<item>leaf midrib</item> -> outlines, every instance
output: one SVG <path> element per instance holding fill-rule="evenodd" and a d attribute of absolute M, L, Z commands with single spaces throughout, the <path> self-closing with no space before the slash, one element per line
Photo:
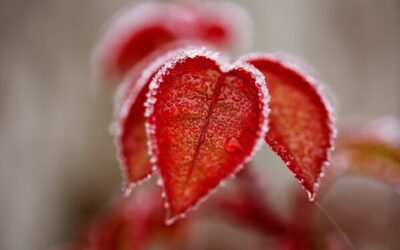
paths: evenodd
<path fill-rule="evenodd" d="M 218 96 L 219 96 L 224 82 L 225 76 L 221 75 L 218 80 L 215 90 L 213 94 L 211 103 L 207 112 L 207 116 L 206 117 L 205 122 L 201 130 L 195 150 L 188 174 L 185 182 L 184 189 L 185 189 L 193 173 L 196 161 L 197 161 L 201 146 L 204 144 L 206 136 L 207 131 L 211 120 L 211 116 L 218 100 Z"/>

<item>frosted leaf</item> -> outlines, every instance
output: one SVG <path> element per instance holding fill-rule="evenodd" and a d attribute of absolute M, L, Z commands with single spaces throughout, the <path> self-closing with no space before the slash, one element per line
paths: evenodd
<path fill-rule="evenodd" d="M 225 50 L 246 47 L 251 38 L 252 27 L 249 15 L 239 6 L 229 2 L 207 3 L 173 3 L 148 2 L 138 5 L 127 6 L 115 15 L 108 23 L 92 55 L 91 63 L 95 80 L 114 82 L 119 79 L 143 58 L 162 46 L 175 41 L 188 40 L 195 42 L 202 42 Z"/>
<path fill-rule="evenodd" d="M 91 61 L 94 77 L 97 80 L 113 81 L 118 79 L 131 68 L 131 66 L 162 45 L 174 40 L 175 35 L 171 32 L 179 16 L 183 15 L 184 10 L 177 5 L 167 3 L 153 2 L 146 2 L 139 5 L 132 4 L 123 8 L 112 17 L 105 26 L 103 34 L 93 52 Z M 131 43 L 139 44 L 141 46 L 136 46 L 138 50 L 132 49 Z"/>
<path fill-rule="evenodd" d="M 266 141 L 274 152 L 278 154 L 300 183 L 303 188 L 307 191 L 311 201 L 314 197 L 319 187 L 319 182 L 325 167 L 328 164 L 330 155 L 333 148 L 333 141 L 336 133 L 332 109 L 324 93 L 321 83 L 311 74 L 305 71 L 306 67 L 291 57 L 284 56 L 273 53 L 254 53 L 249 55 L 244 56 L 239 60 L 251 64 L 264 73 L 266 79 L 266 83 L 271 96 L 271 112 L 269 125 L 270 129 L 266 136 Z"/>
<path fill-rule="evenodd" d="M 267 129 L 268 101 L 269 97 L 265 87 L 264 77 L 257 69 L 247 64 L 234 63 L 231 67 L 228 62 L 217 53 L 205 48 L 186 50 L 179 52 L 165 64 L 153 79 L 150 85 L 150 89 L 146 103 L 147 133 L 151 141 L 150 150 L 152 156 L 163 180 L 163 189 L 166 194 L 165 202 L 168 206 L 167 223 L 171 223 L 197 206 L 222 182 L 239 171 L 244 163 L 248 162 L 258 148 L 262 145 L 262 141 Z M 233 136 L 240 142 L 240 149 L 233 152 L 226 152 L 225 145 Z M 233 99 L 242 94 L 240 103 Z M 212 173 L 216 177 L 205 178 Z"/>

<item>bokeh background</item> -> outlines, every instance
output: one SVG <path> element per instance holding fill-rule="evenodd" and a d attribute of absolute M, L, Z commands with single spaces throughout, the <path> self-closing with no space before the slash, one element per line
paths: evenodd
<path fill-rule="evenodd" d="M 112 14 L 131 1 L 120 0 L 0 0 L 0 249 L 9 250 L 47 249 L 70 240 L 75 236 L 77 227 L 101 207 L 114 194 L 118 194 L 121 180 L 112 136 L 107 132 L 112 116 L 112 89 L 97 86 L 91 82 L 89 62 L 90 54 L 103 25 Z M 339 121 L 360 117 L 371 118 L 388 114 L 400 117 L 400 0 L 348 0 L 326 1 L 304 0 L 239 0 L 255 20 L 254 46 L 246 51 L 284 51 L 295 55 L 312 65 L 319 76 L 330 87 Z M 400 249 L 400 196 L 385 185 L 363 178 L 349 177 L 337 183 L 321 202 L 359 249 Z M 263 173 L 263 183 L 271 192 L 271 200 L 284 211 L 287 200 L 287 187 L 294 181 L 290 173 L 276 157 L 265 149 L 257 157 L 257 169 Z"/>

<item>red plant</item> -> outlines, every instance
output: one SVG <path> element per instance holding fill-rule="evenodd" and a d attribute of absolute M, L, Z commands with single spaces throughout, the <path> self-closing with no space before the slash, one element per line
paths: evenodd
<path fill-rule="evenodd" d="M 245 226 L 250 227 L 266 235 L 273 235 L 273 249 L 347 249 L 352 246 L 336 231 L 321 232 L 314 222 L 315 206 L 296 191 L 293 196 L 293 217 L 289 219 L 284 217 L 266 202 L 258 198 L 266 196 L 247 164 L 264 141 L 283 161 L 313 201 L 316 195 L 333 147 L 335 131 L 331 108 L 320 83 L 298 60 L 275 53 L 257 53 L 241 56 L 233 65 L 222 55 L 248 37 L 241 37 L 249 27 L 248 18 L 239 7 L 229 4 L 177 4 L 151 3 L 132 8 L 115 18 L 106 31 L 95 51 L 94 61 L 98 76 L 105 78 L 112 76 L 125 77 L 116 94 L 114 130 L 120 163 L 124 178 L 124 193 L 128 197 L 133 187 L 157 172 L 166 210 L 166 223 L 171 224 L 195 207 L 228 178 L 238 175 L 234 188 L 216 196 L 203 208 L 206 213 L 220 213 Z M 77 249 L 148 249 L 150 238 L 160 234 L 167 234 L 171 245 L 172 237 L 185 235 L 194 220 L 179 221 L 169 228 L 160 221 L 163 206 L 154 189 L 117 202 L 101 219 L 95 221 L 83 234 Z M 365 128 L 352 136 L 342 135 L 334 155 L 333 168 L 329 172 L 328 183 L 345 170 L 379 175 L 384 169 L 391 172 L 380 176 L 398 188 L 399 184 L 399 141 L 389 142 Z M 350 166 L 349 161 L 359 164 L 357 168 Z M 272 246 L 266 243 L 260 249 Z M 372 161 L 373 167 L 367 165 Z"/>
<path fill-rule="evenodd" d="M 299 64 L 288 58 L 271 54 L 252 54 L 241 58 L 231 66 L 219 53 L 197 44 L 226 44 L 226 36 L 221 36 L 219 41 L 204 35 L 204 29 L 219 26 L 223 34 L 229 34 L 231 28 L 230 23 L 217 21 L 227 19 L 225 10 L 216 13 L 217 9 L 210 8 L 212 14 L 219 17 L 213 22 L 202 15 L 205 7 L 201 5 L 168 5 L 168 9 L 157 5 L 152 5 L 146 10 L 158 15 L 148 17 L 142 26 L 135 25 L 135 30 L 146 30 L 162 16 L 179 25 L 180 31 L 191 30 L 192 35 L 185 34 L 176 35 L 173 43 L 161 46 L 157 45 L 150 54 L 134 67 L 117 94 L 116 123 L 116 138 L 125 181 L 125 193 L 129 194 L 130 189 L 156 171 L 160 173 L 160 183 L 164 185 L 165 201 L 168 212 L 167 221 L 172 222 L 200 201 L 228 177 L 237 173 L 246 162 L 250 160 L 263 138 L 292 171 L 312 200 L 317 192 L 319 181 L 333 145 L 334 130 L 331 112 L 317 80 L 300 68 Z M 116 30 L 115 25 L 110 27 L 104 39 L 113 39 L 118 42 L 119 36 L 108 37 Z M 131 50 L 116 50 L 117 54 L 131 58 Z M 195 40 L 194 44 L 178 40 L 181 36 Z M 129 47 L 139 48 L 144 40 L 133 44 Z M 164 20 L 160 25 L 166 30 L 168 21 Z M 135 37 L 137 33 L 132 31 L 125 36 Z M 180 11 L 189 10 L 184 16 Z M 270 130 L 265 135 L 269 124 Z M 195 20 L 189 23 L 186 19 Z M 145 100 L 146 111 L 143 106 Z"/>

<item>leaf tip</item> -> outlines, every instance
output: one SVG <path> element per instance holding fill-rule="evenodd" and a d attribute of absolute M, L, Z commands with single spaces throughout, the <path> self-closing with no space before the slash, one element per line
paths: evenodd
<path fill-rule="evenodd" d="M 315 189 L 310 191 L 308 190 L 306 190 L 308 197 L 310 202 L 313 202 L 315 199 L 317 192 Z"/>
<path fill-rule="evenodd" d="M 168 210 L 165 220 L 165 224 L 168 226 L 172 226 L 174 223 L 180 219 L 184 219 L 186 216 L 186 212 L 176 213 L 174 213 L 170 210 Z"/>
<path fill-rule="evenodd" d="M 126 198 L 130 196 L 135 185 L 132 183 L 130 183 L 126 181 L 125 180 L 122 187 L 122 191 L 123 197 L 125 197 Z"/>

